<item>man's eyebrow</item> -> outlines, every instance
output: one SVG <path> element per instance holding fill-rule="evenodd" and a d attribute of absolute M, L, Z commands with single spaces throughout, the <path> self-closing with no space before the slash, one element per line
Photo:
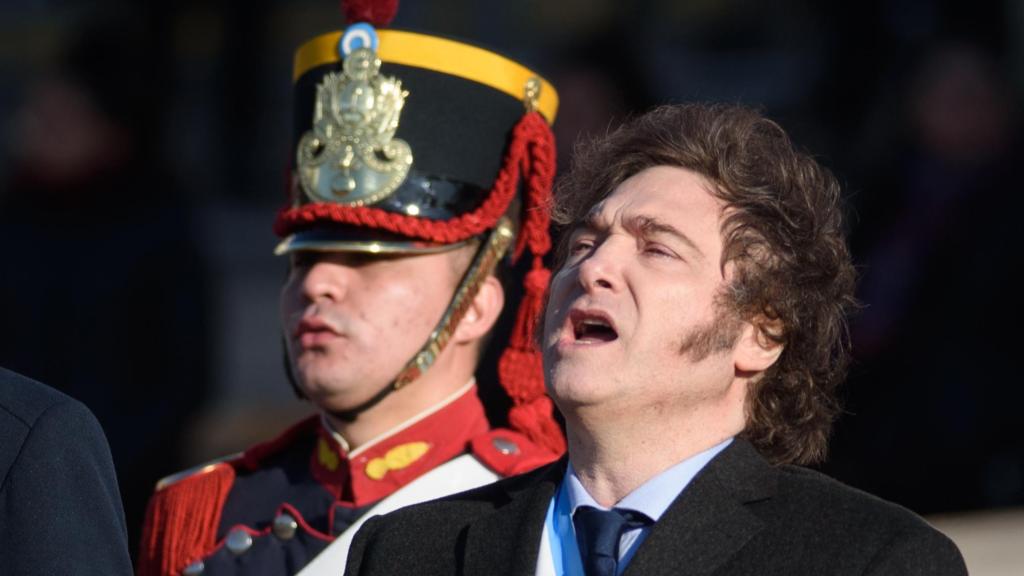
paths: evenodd
<path fill-rule="evenodd" d="M 629 231 L 640 237 L 647 237 L 658 234 L 663 234 L 671 236 L 686 245 L 703 258 L 705 254 L 689 236 L 670 224 L 650 215 L 636 215 L 625 219 L 623 225 Z"/>
<path fill-rule="evenodd" d="M 575 230 L 582 230 L 594 232 L 606 232 L 610 227 L 607 222 L 601 218 L 601 214 L 599 210 L 595 209 L 589 212 L 575 228 Z"/>

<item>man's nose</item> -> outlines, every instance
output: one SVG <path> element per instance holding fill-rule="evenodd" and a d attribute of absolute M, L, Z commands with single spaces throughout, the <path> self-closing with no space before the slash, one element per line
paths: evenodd
<path fill-rule="evenodd" d="M 579 264 L 579 280 L 585 291 L 590 292 L 605 290 L 618 291 L 622 284 L 622 272 L 623 256 L 617 248 L 617 243 L 610 238 L 595 247 L 591 253 Z"/>
<path fill-rule="evenodd" d="M 313 264 L 306 269 L 301 284 L 301 291 L 304 298 L 310 302 L 327 301 L 337 302 L 343 298 L 351 282 L 352 270 L 347 266 L 337 263 L 320 261 Z"/>

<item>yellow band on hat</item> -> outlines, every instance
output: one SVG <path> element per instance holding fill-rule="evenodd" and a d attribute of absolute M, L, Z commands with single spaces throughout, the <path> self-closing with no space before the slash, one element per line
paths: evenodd
<path fill-rule="evenodd" d="M 477 82 L 506 93 L 520 101 L 524 100 L 528 81 L 533 78 L 540 80 L 541 88 L 537 101 L 537 109 L 547 120 L 549 124 L 554 122 L 558 106 L 558 95 L 551 84 L 527 68 L 510 59 L 480 48 L 448 39 L 416 33 L 394 30 L 378 30 L 379 44 L 377 53 L 383 62 L 431 70 Z M 293 81 L 297 81 L 303 74 L 314 67 L 339 61 L 338 46 L 342 32 L 338 31 L 318 36 L 306 42 L 295 53 Z"/>

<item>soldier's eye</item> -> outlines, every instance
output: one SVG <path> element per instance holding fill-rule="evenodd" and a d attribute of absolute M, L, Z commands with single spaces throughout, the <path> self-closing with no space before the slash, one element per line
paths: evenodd
<path fill-rule="evenodd" d="M 292 269 L 303 269 L 308 268 L 314 264 L 317 259 L 314 254 L 307 252 L 295 252 L 291 254 L 290 261 Z"/>

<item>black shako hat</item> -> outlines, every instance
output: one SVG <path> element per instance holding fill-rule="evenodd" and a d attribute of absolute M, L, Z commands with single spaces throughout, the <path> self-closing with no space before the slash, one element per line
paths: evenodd
<path fill-rule="evenodd" d="M 516 191 L 494 189 L 515 184 L 503 172 L 518 171 L 523 149 L 515 140 L 541 139 L 555 116 L 559 99 L 553 87 L 539 75 L 511 59 L 465 43 L 426 34 L 394 30 L 378 30 L 366 22 L 356 22 L 343 31 L 320 35 L 303 44 L 296 52 L 294 70 L 293 166 L 288 205 L 279 215 L 274 231 L 284 238 L 276 253 L 285 253 L 296 249 L 383 252 L 435 251 L 465 241 L 495 226 L 510 206 Z"/>

